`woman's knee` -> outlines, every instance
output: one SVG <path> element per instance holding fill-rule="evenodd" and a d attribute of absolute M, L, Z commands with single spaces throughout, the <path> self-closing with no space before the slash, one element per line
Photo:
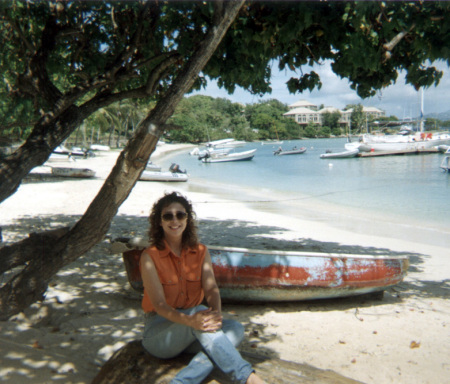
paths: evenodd
<path fill-rule="evenodd" d="M 245 329 L 243 325 L 239 322 L 234 320 L 228 319 L 227 319 L 223 321 L 223 323 L 222 330 L 234 346 L 238 346 L 243 340 L 245 335 Z"/>

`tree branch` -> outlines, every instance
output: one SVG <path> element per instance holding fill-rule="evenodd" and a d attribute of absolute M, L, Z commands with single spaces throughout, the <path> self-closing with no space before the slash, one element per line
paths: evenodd
<path fill-rule="evenodd" d="M 30 261 L 36 256 L 36 252 L 43 254 L 46 254 L 52 246 L 54 241 L 64 235 L 69 231 L 69 227 L 65 227 L 40 233 L 33 233 L 29 234 L 29 237 L 21 241 L 0 248 L 0 274 L 6 271 L 25 264 Z"/>
<path fill-rule="evenodd" d="M 386 51 L 385 54 L 385 60 L 389 59 L 391 56 L 391 52 L 400 41 L 409 33 L 415 28 L 416 24 L 413 24 L 408 31 L 403 31 L 399 33 L 389 42 L 383 45 L 384 50 Z"/>

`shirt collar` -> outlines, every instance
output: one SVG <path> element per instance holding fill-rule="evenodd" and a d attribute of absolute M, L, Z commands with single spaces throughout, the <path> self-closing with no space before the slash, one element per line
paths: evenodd
<path fill-rule="evenodd" d="M 166 240 L 164 240 L 165 247 L 164 249 L 160 251 L 160 257 L 168 257 L 171 253 L 173 254 Z M 182 249 L 182 255 L 186 253 L 195 253 L 197 252 L 197 248 L 188 247 L 187 250 Z"/>

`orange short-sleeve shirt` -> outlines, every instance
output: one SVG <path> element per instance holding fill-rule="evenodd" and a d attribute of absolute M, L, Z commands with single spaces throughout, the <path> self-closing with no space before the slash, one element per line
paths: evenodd
<path fill-rule="evenodd" d="M 204 293 L 202 285 L 202 268 L 206 251 L 206 245 L 200 244 L 194 248 L 183 249 L 180 257 L 175 255 L 166 244 L 165 250 L 159 250 L 153 246 L 144 250 L 152 259 L 155 265 L 159 278 L 164 290 L 166 301 L 171 307 L 185 309 L 200 305 L 204 298 Z M 145 312 L 154 312 L 155 309 L 145 288 L 142 303 L 142 307 Z"/>

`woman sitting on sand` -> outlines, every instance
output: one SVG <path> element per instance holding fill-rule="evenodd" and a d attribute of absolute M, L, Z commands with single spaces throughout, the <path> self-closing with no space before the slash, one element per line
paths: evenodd
<path fill-rule="evenodd" d="M 140 262 L 141 272 L 144 285 L 144 296 L 141 304 L 146 314 L 146 321 L 142 346 L 152 355 L 159 358 L 172 358 L 183 352 L 196 353 L 190 364 L 177 374 L 171 383 L 201 383 L 216 366 L 238 383 L 264 383 L 254 372 L 250 364 L 242 358 L 236 348 L 244 337 L 244 328 L 239 322 L 222 318 L 220 294 L 214 276 L 211 259 L 208 249 L 198 242 L 194 221 L 195 217 L 191 204 L 183 195 L 173 192 L 162 197 L 153 206 L 150 216 L 150 247 L 143 251 Z M 207 306 L 201 305 L 205 298 Z"/>

